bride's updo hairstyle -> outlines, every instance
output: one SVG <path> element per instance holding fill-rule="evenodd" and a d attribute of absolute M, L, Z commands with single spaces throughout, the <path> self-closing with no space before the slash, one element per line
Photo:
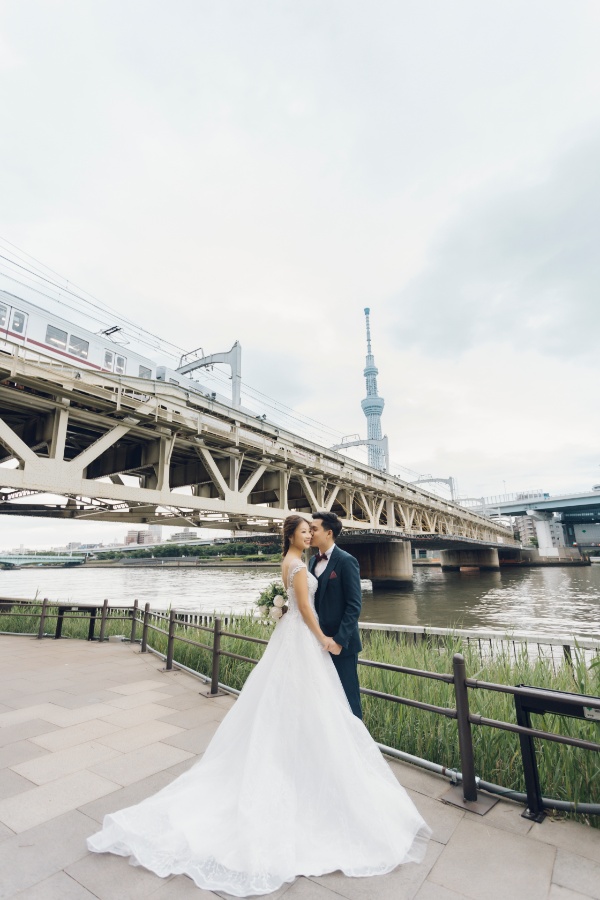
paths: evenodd
<path fill-rule="evenodd" d="M 284 519 L 282 536 L 283 540 L 283 545 L 282 552 L 284 557 L 287 553 L 290 546 L 291 540 L 297 528 L 302 524 L 308 522 L 302 515 L 294 514 L 289 516 Z"/>

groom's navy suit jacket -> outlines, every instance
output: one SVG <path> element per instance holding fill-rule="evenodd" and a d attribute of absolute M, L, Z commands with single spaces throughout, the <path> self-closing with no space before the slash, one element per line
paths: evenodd
<path fill-rule="evenodd" d="M 357 654 L 362 648 L 359 634 L 358 621 L 361 609 L 361 591 L 359 565 L 355 558 L 335 545 L 324 571 L 318 579 L 319 584 L 315 597 L 315 608 L 318 615 L 320 627 L 326 635 L 331 637 L 343 648 L 339 656 L 347 656 Z M 309 571 L 314 574 L 316 556 L 309 561 Z"/>

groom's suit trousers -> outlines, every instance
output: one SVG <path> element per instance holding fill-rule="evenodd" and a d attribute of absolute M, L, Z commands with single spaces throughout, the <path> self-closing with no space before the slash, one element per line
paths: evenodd
<path fill-rule="evenodd" d="M 362 719 L 362 713 L 359 682 L 357 669 L 358 659 L 358 654 L 347 655 L 343 656 L 330 654 L 332 660 L 334 664 L 345 692 L 352 711 L 358 718 Z"/>

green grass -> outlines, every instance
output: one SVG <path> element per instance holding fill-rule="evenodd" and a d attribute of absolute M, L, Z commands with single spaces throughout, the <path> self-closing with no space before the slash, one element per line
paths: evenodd
<path fill-rule="evenodd" d="M 363 632 L 363 658 L 434 672 L 451 673 L 453 653 L 463 653 L 468 677 L 506 685 L 524 683 L 536 687 L 600 696 L 600 665 L 587 663 L 575 647 L 573 664 L 528 655 L 525 645 L 517 645 L 516 651 L 508 645 L 482 661 L 479 648 L 454 636 L 414 643 L 412 636 L 394 635 L 379 631 Z M 460 771 L 456 722 L 452 719 L 377 698 L 363 696 L 364 721 L 376 741 Z M 600 754 L 537 739 L 536 750 L 543 796 L 570 801 L 600 803 Z M 487 727 L 473 725 L 473 739 L 477 776 L 512 790 L 525 791 L 518 735 Z M 359 666 L 361 686 L 447 708 L 455 708 L 453 686 L 439 681 Z M 479 689 L 469 691 L 470 711 L 499 721 L 516 722 L 513 696 Z M 533 727 L 600 743 L 600 724 L 590 721 L 553 716 L 534 716 Z M 175 641 L 175 661 L 206 675 L 211 674 L 212 652 Z M 267 639 L 274 628 L 267 621 L 240 615 L 221 627 L 226 631 Z M 27 606 L 37 617 L 28 620 L 16 607 L 10 615 L 0 615 L 0 630 L 18 633 L 38 631 L 40 605 Z M 231 687 L 241 689 L 253 665 L 221 656 L 219 681 Z M 236 638 L 222 637 L 222 649 L 258 660 L 265 647 Z M 63 621 L 64 637 L 87 638 L 88 616 Z M 212 645 L 212 633 L 178 624 L 176 634 Z M 130 635 L 131 623 L 108 618 L 105 635 Z M 149 630 L 149 645 L 166 655 L 167 636 Z M 166 630 L 169 623 L 152 615 L 150 622 Z M 54 633 L 54 620 L 47 618 L 46 633 Z M 589 824 L 600 828 L 600 817 L 590 816 Z M 141 639 L 142 629 L 138 623 L 137 638 Z M 96 623 L 96 636 L 101 623 Z"/>
<path fill-rule="evenodd" d="M 363 658 L 441 673 L 452 673 L 452 655 L 458 651 L 465 656 L 467 676 L 478 680 L 513 686 L 522 683 L 535 687 L 600 696 L 600 667 L 587 665 L 582 654 L 575 652 L 573 668 L 565 661 L 557 665 L 547 658 L 532 658 L 523 644 L 514 656 L 507 648 L 482 661 L 477 647 L 452 636 L 440 639 L 434 646 L 427 642 L 415 643 L 374 631 L 363 635 Z M 452 768 L 460 769 L 456 722 L 445 717 L 365 696 L 363 702 L 366 724 L 377 741 Z M 570 801 L 600 803 L 600 754 L 539 740 L 535 744 L 543 796 Z M 497 729 L 476 725 L 472 727 L 476 774 L 483 779 L 513 790 L 525 792 L 518 735 Z M 359 667 L 361 686 L 448 707 L 455 707 L 453 686 L 438 681 Z M 489 691 L 469 690 L 470 711 L 488 718 L 516 724 L 513 695 Z M 591 721 L 553 716 L 532 716 L 534 728 L 600 743 L 600 725 Z M 600 817 L 590 817 L 590 824 L 600 827 Z"/>

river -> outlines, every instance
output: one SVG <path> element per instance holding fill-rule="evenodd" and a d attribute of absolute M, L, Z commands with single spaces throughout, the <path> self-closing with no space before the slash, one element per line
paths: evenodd
<path fill-rule="evenodd" d="M 363 602 L 362 621 L 391 624 L 420 625 L 552 635 L 571 635 L 600 638 L 600 564 L 587 567 L 512 569 L 477 574 L 444 573 L 437 567 L 415 567 L 413 588 L 373 593 L 369 581 L 363 582 Z M 154 609 L 174 608 L 210 612 L 246 611 L 252 609 L 261 590 L 278 576 L 278 569 L 184 568 L 82 568 L 73 569 L 29 568 L 13 571 L 0 571 L 0 597 L 33 599 L 47 597 L 51 600 L 76 603 L 131 602 L 137 598 L 141 606 L 148 601 Z"/>

